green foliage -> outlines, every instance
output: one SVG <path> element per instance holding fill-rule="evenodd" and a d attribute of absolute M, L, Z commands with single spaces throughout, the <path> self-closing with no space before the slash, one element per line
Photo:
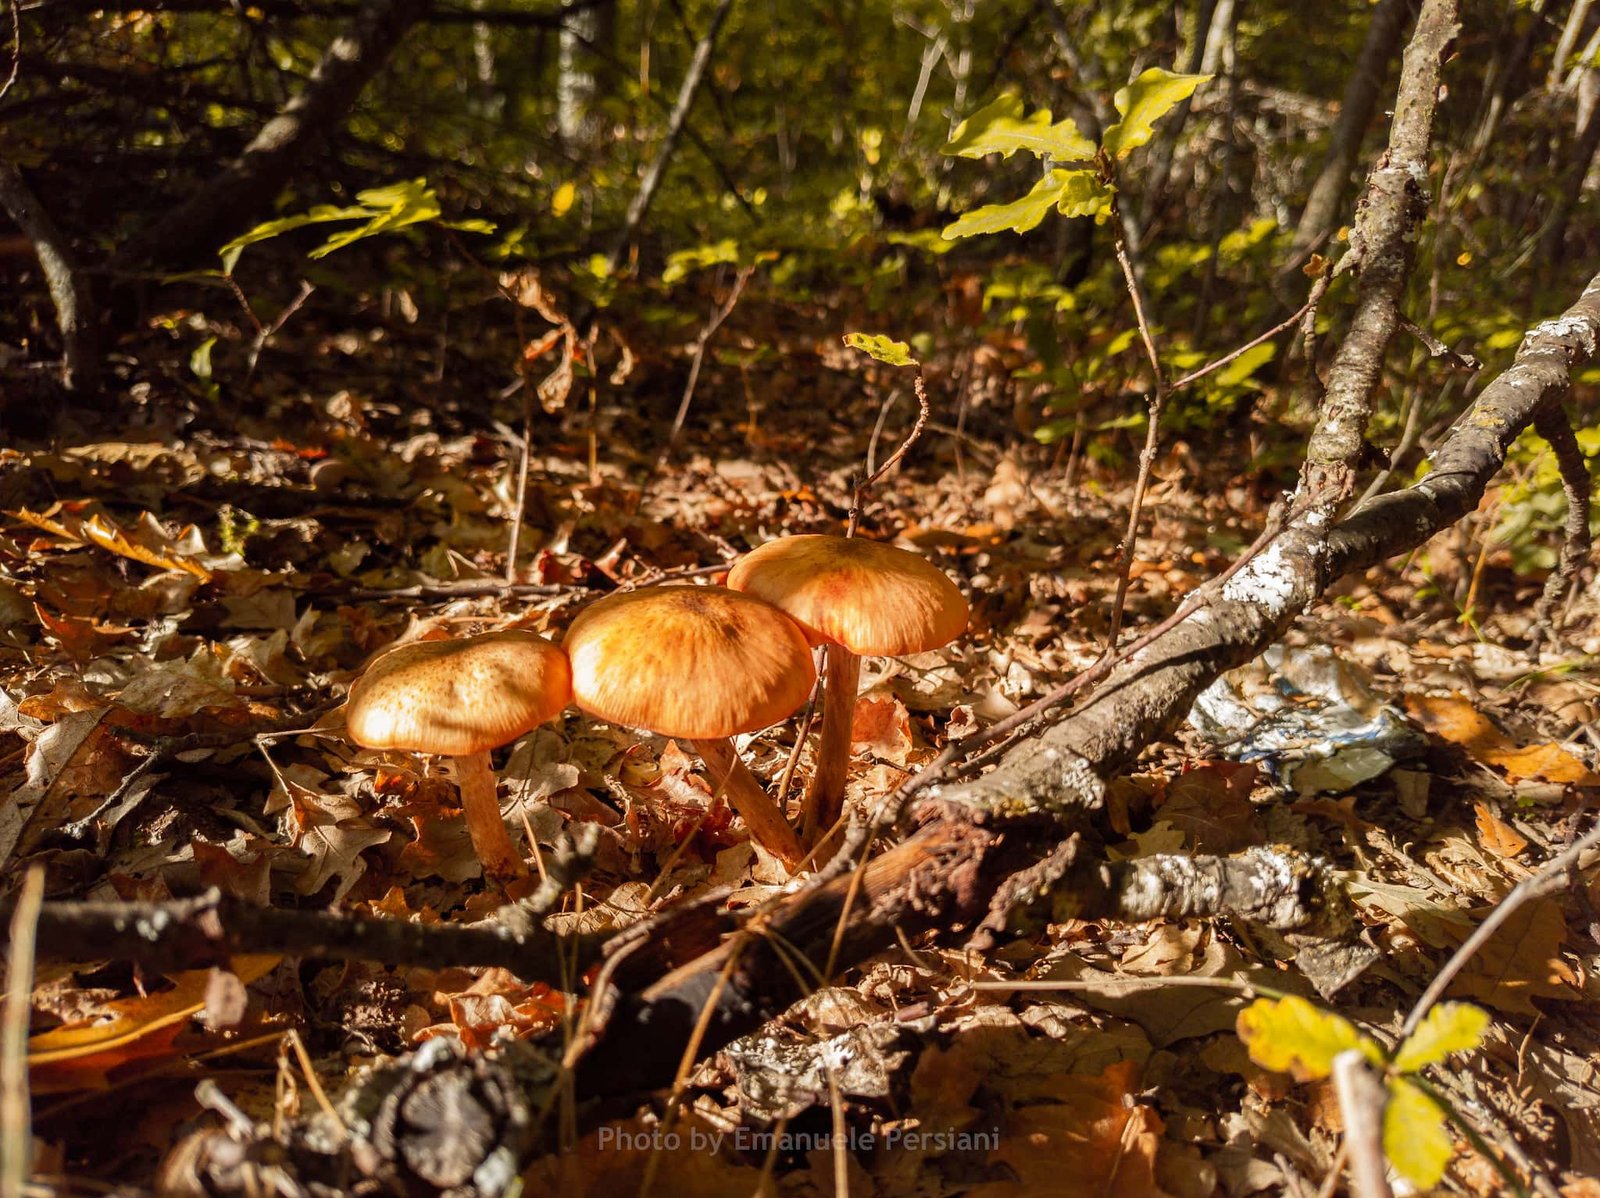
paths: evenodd
<path fill-rule="evenodd" d="M 1351 1049 L 1384 1070 L 1387 1099 L 1384 1116 L 1384 1150 L 1397 1171 L 1415 1186 L 1429 1188 L 1439 1181 L 1453 1153 L 1453 1142 L 1446 1125 L 1447 1113 L 1412 1075 L 1458 1052 L 1470 1051 L 1479 1046 L 1490 1021 L 1486 1012 L 1467 1003 L 1444 1003 L 1434 1006 L 1413 1034 L 1392 1053 L 1385 1053 L 1377 1043 L 1339 1015 L 1319 1009 L 1301 997 L 1291 996 L 1278 1000 L 1259 999 L 1239 1014 L 1236 1027 L 1253 1060 L 1262 1067 L 1289 1073 L 1299 1081 L 1322 1080 L 1331 1074 L 1335 1057 Z"/>
<path fill-rule="evenodd" d="M 1124 158 L 1133 150 L 1146 144 L 1153 135 L 1156 123 L 1181 102 L 1189 98 L 1199 85 L 1209 80 L 1212 76 L 1179 74 L 1151 67 L 1143 72 L 1131 83 L 1118 90 L 1114 98 L 1116 108 L 1123 120 L 1105 131 L 1101 146 L 1107 154 L 1117 158 Z"/>
<path fill-rule="evenodd" d="M 995 152 L 1006 158 L 1019 149 L 1060 162 L 1090 161 L 1095 155 L 1096 143 L 1081 133 L 1070 117 L 1052 125 L 1050 109 L 1038 109 L 1031 116 L 1023 117 L 1024 104 L 1015 94 L 1005 93 L 961 122 L 943 148 L 945 154 L 970 158 L 981 158 Z"/>
<path fill-rule="evenodd" d="M 908 343 L 896 341 L 886 335 L 852 332 L 846 334 L 843 339 L 847 346 L 865 353 L 877 361 L 894 366 L 917 366 L 921 364 L 911 355 L 911 348 Z"/>
<path fill-rule="evenodd" d="M 442 219 L 442 209 L 437 195 L 423 178 L 359 192 L 355 206 L 318 205 L 303 213 L 264 222 L 224 246 L 220 252 L 225 273 L 232 274 L 243 249 L 310 225 L 361 221 L 357 226 L 331 234 L 322 244 L 309 252 L 308 258 L 319 259 L 363 239 L 428 223 L 461 231 L 487 234 L 495 232 L 493 224 L 480 220 L 449 221 Z"/>
<path fill-rule="evenodd" d="M 1088 215 L 1109 205 L 1110 191 L 1087 170 L 1072 171 L 1057 169 L 1049 172 L 1024 196 L 1009 203 L 982 206 L 965 214 L 943 230 L 943 237 L 950 240 L 1005 231 L 1024 233 L 1036 227 L 1052 207 L 1059 207 L 1067 215 Z"/>
<path fill-rule="evenodd" d="M 1021 149 L 1053 165 L 1025 196 L 1008 203 L 984 205 L 963 215 L 944 229 L 943 236 L 951 240 L 1004 231 L 1023 233 L 1037 227 L 1052 206 L 1069 218 L 1091 216 L 1102 221 L 1111 208 L 1114 191 L 1109 160 L 1122 158 L 1150 140 L 1157 121 L 1211 76 L 1176 74 L 1152 67 L 1115 94 L 1116 107 L 1124 119 L 1106 131 L 1100 147 L 1081 134 L 1070 118 L 1052 124 L 1050 110 L 1041 108 L 1025 118 L 1022 101 L 1008 92 L 962 121 L 942 151 L 948 155 L 975 158 L 997 153 L 1004 158 Z M 1101 165 L 1070 169 L 1055 167 L 1054 162 L 1095 161 Z"/>

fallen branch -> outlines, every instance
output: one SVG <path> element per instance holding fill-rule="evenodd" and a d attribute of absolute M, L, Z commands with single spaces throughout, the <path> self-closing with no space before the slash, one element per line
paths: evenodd
<path fill-rule="evenodd" d="M 577 989 L 577 978 L 599 958 L 606 934 L 564 936 L 543 928 L 541 919 L 563 892 L 586 872 L 596 839 L 591 837 L 544 854 L 547 877 L 531 897 L 501 909 L 493 923 L 469 925 L 450 923 L 426 924 L 392 919 L 263 907 L 227 896 L 214 888 L 196 897 L 165 902 L 46 902 L 39 911 L 37 955 L 42 960 L 85 961 L 125 958 L 157 972 L 227 965 L 234 953 L 272 953 L 423 967 L 500 966 L 527 982 L 540 981 L 568 991 Z M 0 921 L 9 921 L 14 903 L 0 904 Z"/>

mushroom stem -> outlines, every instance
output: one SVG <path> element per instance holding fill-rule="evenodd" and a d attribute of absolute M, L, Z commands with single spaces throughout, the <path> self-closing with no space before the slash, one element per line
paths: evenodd
<path fill-rule="evenodd" d="M 739 757 L 729 738 L 693 740 L 695 747 L 732 806 L 746 822 L 753 838 L 792 871 L 805 855 L 799 838 L 786 819 L 782 811 Z"/>
<path fill-rule="evenodd" d="M 526 864 L 516 850 L 502 819 L 497 796 L 497 783 L 488 751 L 454 757 L 462 807 L 471 841 L 487 876 L 492 879 L 511 879 L 527 876 Z"/>
<path fill-rule="evenodd" d="M 838 642 L 829 642 L 825 649 L 825 675 L 822 722 L 815 770 L 805 797 L 802 819 L 802 833 L 805 843 L 814 845 L 837 823 L 842 813 L 861 663 L 859 656 Z"/>

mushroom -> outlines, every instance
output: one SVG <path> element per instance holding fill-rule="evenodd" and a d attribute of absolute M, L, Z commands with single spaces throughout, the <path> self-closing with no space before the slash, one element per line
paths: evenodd
<path fill-rule="evenodd" d="M 757 841 L 792 870 L 804 856 L 798 837 L 779 807 L 737 755 L 729 737 L 767 727 L 786 717 L 807 698 L 816 678 L 805 633 L 780 611 L 751 597 L 719 587 L 687 585 L 648 588 L 610 595 L 581 610 L 562 641 L 572 665 L 574 701 L 579 708 L 611 723 L 643 729 L 691 742 Z"/>
<path fill-rule="evenodd" d="M 826 644 L 823 716 L 816 768 L 806 794 L 801 823 L 802 838 L 814 845 L 841 816 L 862 654 L 896 656 L 935 649 L 955 639 L 967 626 L 969 605 L 956 586 L 935 565 L 909 551 L 860 538 L 807 534 L 773 540 L 744 556 L 728 574 L 728 587 L 762 598 L 791 616 L 816 642 Z"/>
<path fill-rule="evenodd" d="M 508 879 L 526 875 L 526 864 L 509 837 L 501 815 L 489 751 L 528 732 L 560 712 L 571 701 L 571 671 L 563 650 L 532 632 L 512 629 L 456 640 L 417 642 L 393 648 L 374 661 L 352 687 L 346 704 L 349 737 L 364 747 L 443 755 L 454 759 L 462 806 L 472 844 L 489 878 Z"/>

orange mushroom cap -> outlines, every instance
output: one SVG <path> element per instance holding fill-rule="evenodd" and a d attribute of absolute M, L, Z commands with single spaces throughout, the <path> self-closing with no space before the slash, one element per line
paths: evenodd
<path fill-rule="evenodd" d="M 458 640 L 420 642 L 397 647 L 378 658 L 351 688 L 347 705 L 347 729 L 352 740 L 364 746 L 458 757 L 483 752 L 511 741 L 555 716 L 571 701 L 571 670 L 562 649 L 532 632 L 511 629 Z"/>
<path fill-rule="evenodd" d="M 820 641 L 835 641 L 856 654 L 893 656 L 930 650 L 954 641 L 967 627 L 969 608 L 965 597 L 941 570 L 915 553 L 860 538 L 807 534 L 772 540 L 743 557 L 729 573 L 728 586 L 756 596 L 783 610 Z"/>
<path fill-rule="evenodd" d="M 718 739 L 767 727 L 786 717 L 806 699 L 815 681 L 814 665 L 803 631 L 779 610 L 757 599 L 718 586 L 660 586 L 611 595 L 588 606 L 575 618 L 562 642 L 572 663 L 574 700 L 581 709 L 609 722 L 691 740 Z"/>

